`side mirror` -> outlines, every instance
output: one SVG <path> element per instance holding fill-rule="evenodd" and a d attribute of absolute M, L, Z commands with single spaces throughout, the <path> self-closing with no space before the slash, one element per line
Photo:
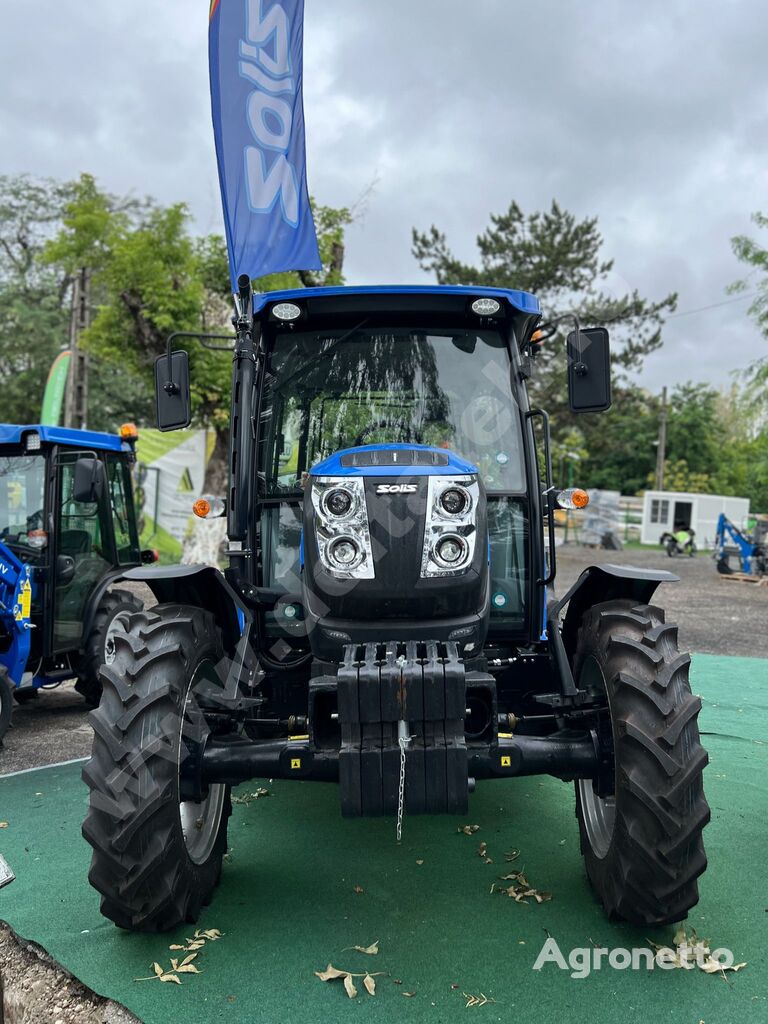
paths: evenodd
<path fill-rule="evenodd" d="M 104 492 L 105 476 L 103 463 L 99 459 L 92 457 L 82 457 L 75 462 L 72 500 L 78 503 L 95 503 L 100 500 Z"/>
<path fill-rule="evenodd" d="M 586 328 L 569 334 L 567 340 L 568 380 L 569 406 L 574 413 L 606 411 L 611 405 L 610 348 L 608 331 L 604 328 Z"/>
<path fill-rule="evenodd" d="M 189 427 L 191 420 L 191 406 L 188 353 L 183 350 L 173 351 L 169 363 L 168 354 L 157 357 L 155 364 L 156 414 L 158 430 L 167 431 Z"/>
<path fill-rule="evenodd" d="M 56 562 L 56 584 L 66 584 L 72 581 L 75 575 L 75 560 L 72 556 L 64 555 L 58 555 Z"/>

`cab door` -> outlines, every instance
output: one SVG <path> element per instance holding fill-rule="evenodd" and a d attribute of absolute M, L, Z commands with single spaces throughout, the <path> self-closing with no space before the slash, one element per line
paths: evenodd
<path fill-rule="evenodd" d="M 88 601 L 96 585 L 115 563 L 110 508 L 109 488 L 104 488 L 98 502 L 78 502 L 74 500 L 74 482 L 75 466 L 79 458 L 95 456 L 93 452 L 61 451 L 58 459 L 59 475 L 55 513 L 55 533 L 57 554 L 72 557 L 75 571 L 56 581 L 53 613 L 53 651 L 59 652 L 79 649 L 83 636 L 83 620 Z"/>

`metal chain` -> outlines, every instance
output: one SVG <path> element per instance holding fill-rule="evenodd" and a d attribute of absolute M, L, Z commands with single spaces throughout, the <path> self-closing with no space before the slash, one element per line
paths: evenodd
<path fill-rule="evenodd" d="M 400 765 L 398 795 L 398 802 L 396 832 L 396 839 L 398 843 L 401 841 L 402 833 L 402 827 L 404 812 L 405 783 L 406 769 L 406 748 L 409 742 L 409 737 L 400 735 L 398 741 L 400 749 Z"/>

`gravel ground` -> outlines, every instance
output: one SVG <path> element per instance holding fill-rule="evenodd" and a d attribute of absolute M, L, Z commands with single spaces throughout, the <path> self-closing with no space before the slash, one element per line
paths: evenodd
<path fill-rule="evenodd" d="M 694 559 L 684 558 L 669 559 L 661 550 L 641 549 L 613 552 L 597 551 L 570 545 L 558 548 L 557 592 L 562 595 L 588 564 L 607 562 L 669 569 L 681 577 L 680 583 L 661 585 L 654 600 L 666 610 L 668 620 L 679 623 L 680 647 L 694 652 L 768 658 L 768 586 L 725 580 L 716 573 L 712 559 L 704 553 Z M 91 734 L 84 702 L 69 683 L 58 688 L 40 693 L 38 700 L 14 709 L 14 726 L 5 737 L 5 745 L 0 751 L 0 774 L 88 756 L 90 749 Z"/>
<path fill-rule="evenodd" d="M 4 922 L 0 922 L 0 1021 L 4 1024 L 141 1024 L 140 1020 L 122 1006 L 98 995 L 78 981 L 47 954 L 40 946 L 20 938 Z"/>

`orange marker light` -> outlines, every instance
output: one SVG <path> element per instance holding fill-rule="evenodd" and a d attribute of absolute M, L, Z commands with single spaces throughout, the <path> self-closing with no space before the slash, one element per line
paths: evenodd
<path fill-rule="evenodd" d="M 536 329 L 531 336 L 530 343 L 535 345 L 536 344 L 541 344 L 543 341 L 543 331 L 540 329 Z"/>
<path fill-rule="evenodd" d="M 580 488 L 570 488 L 556 492 L 555 499 L 558 507 L 562 509 L 580 509 L 586 507 L 589 503 L 589 496 L 587 492 Z"/>
<path fill-rule="evenodd" d="M 200 498 L 193 503 L 192 510 L 195 515 L 200 518 L 205 518 L 210 514 L 211 508 L 210 502 L 205 498 Z"/>
<path fill-rule="evenodd" d="M 131 422 L 128 422 L 121 425 L 119 429 L 119 436 L 124 440 L 130 440 L 138 438 L 138 430 L 135 424 Z"/>

